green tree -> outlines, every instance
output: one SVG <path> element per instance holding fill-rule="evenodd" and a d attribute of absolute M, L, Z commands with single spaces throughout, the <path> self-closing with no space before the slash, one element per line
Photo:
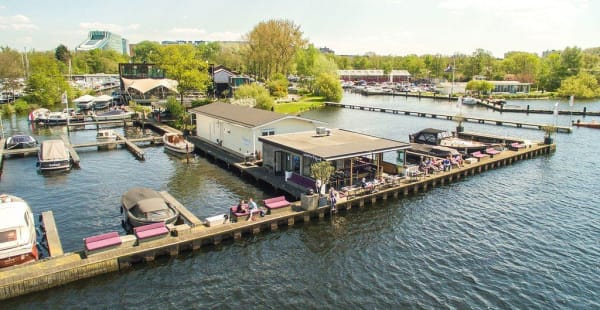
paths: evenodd
<path fill-rule="evenodd" d="M 26 92 L 28 93 L 29 102 L 37 103 L 44 107 L 51 107 L 55 104 L 61 101 L 61 95 L 66 91 L 71 92 L 70 88 L 62 73 L 60 72 L 57 59 L 56 61 L 51 53 L 34 53 L 29 56 L 30 70 L 30 74 L 27 80 Z"/>
<path fill-rule="evenodd" d="M 317 76 L 315 83 L 315 94 L 325 97 L 325 100 L 329 101 L 340 102 L 342 98 L 343 94 L 343 90 L 339 81 L 339 76 L 329 73 L 322 73 Z"/>
<path fill-rule="evenodd" d="M 144 41 L 137 43 L 133 49 L 133 54 L 132 61 L 135 63 L 156 63 L 160 62 L 161 53 L 162 47 L 159 42 L 149 41 Z"/>
<path fill-rule="evenodd" d="M 272 96 L 276 98 L 279 98 L 286 97 L 288 93 L 288 91 L 287 91 L 289 83 L 286 77 L 281 74 L 276 74 L 271 77 L 271 78 L 266 84 L 267 88 Z"/>
<path fill-rule="evenodd" d="M 183 96 L 186 91 L 205 91 L 209 83 L 209 78 L 207 70 L 207 64 L 198 53 L 198 50 L 192 46 L 187 45 L 169 45 L 162 48 L 159 66 L 165 70 L 167 77 L 178 82 L 177 89 L 181 97 L 181 102 L 183 102 Z"/>
<path fill-rule="evenodd" d="M 24 67 L 21 54 L 17 51 L 8 47 L 0 47 L 0 80 L 3 80 L 4 88 L 6 90 L 10 90 L 14 91 L 20 88 L 20 84 L 19 79 L 23 78 L 25 74 Z"/>
<path fill-rule="evenodd" d="M 505 54 L 505 58 L 502 60 L 501 65 L 506 74 L 510 74 L 517 80 L 521 82 L 534 83 L 536 82 L 536 75 L 540 68 L 540 60 L 538 56 L 533 53 L 521 52 L 512 52 Z"/>
<path fill-rule="evenodd" d="M 65 45 L 61 44 L 55 49 L 55 58 L 60 61 L 66 64 L 67 64 L 70 59 L 71 59 L 71 55 L 68 49 Z"/>
<path fill-rule="evenodd" d="M 256 103 L 254 107 L 265 110 L 271 110 L 273 106 L 274 102 L 273 98 L 269 94 L 268 90 L 262 86 L 253 82 L 252 84 L 246 84 L 241 86 L 235 91 L 234 96 L 237 99 L 245 99 L 250 98 L 254 99 Z"/>
<path fill-rule="evenodd" d="M 248 63 L 248 67 L 259 79 L 268 80 L 270 76 L 277 73 L 286 75 L 290 69 L 295 56 L 296 50 L 305 46 L 306 40 L 302 38 L 303 33 L 300 31 L 300 27 L 291 21 L 278 19 L 280 20 L 270 20 L 265 22 L 261 22 L 250 32 L 244 36 L 244 40 L 248 42 L 245 54 Z"/>
<path fill-rule="evenodd" d="M 600 96 L 600 87 L 596 78 L 590 74 L 585 72 L 580 72 L 577 76 L 573 76 L 566 79 L 562 81 L 560 88 L 558 90 L 559 95 L 566 97 L 572 95 L 573 95 L 577 98 L 581 98 L 585 99 Z"/>

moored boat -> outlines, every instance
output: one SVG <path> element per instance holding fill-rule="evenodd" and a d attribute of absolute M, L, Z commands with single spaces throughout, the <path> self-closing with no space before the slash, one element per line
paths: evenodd
<path fill-rule="evenodd" d="M 163 136 L 164 147 L 169 150 L 175 152 L 183 154 L 194 153 L 194 144 L 186 140 L 182 134 L 174 133 L 165 133 Z"/>
<path fill-rule="evenodd" d="M 593 120 L 590 122 L 582 122 L 579 120 L 575 121 L 572 121 L 572 125 L 579 127 L 596 128 L 600 129 L 600 123 L 599 123 L 594 120 Z"/>
<path fill-rule="evenodd" d="M 134 112 L 127 111 L 120 109 L 116 109 L 102 113 L 97 113 L 99 114 L 94 113 L 93 112 L 92 117 L 95 121 L 99 121 L 120 120 L 131 119 L 134 113 Z"/>
<path fill-rule="evenodd" d="M 470 96 L 467 96 L 462 98 L 462 104 L 467 105 L 475 105 L 477 102 L 478 101 L 474 98 Z"/>
<path fill-rule="evenodd" d="M 35 224 L 33 214 L 28 204 L 21 198 L 15 196 L 4 194 L 0 194 L 0 267 L 6 267 L 25 263 L 37 260 L 40 256 L 37 248 Z"/>
<path fill-rule="evenodd" d="M 38 160 L 37 164 L 39 169 L 42 171 L 67 170 L 71 169 L 71 157 L 69 152 L 67 148 L 62 140 L 46 140 L 41 143 L 40 148 L 38 152 Z"/>
<path fill-rule="evenodd" d="M 121 201 L 121 211 L 123 215 L 123 221 L 133 227 L 145 225 L 153 223 L 162 222 L 168 224 L 176 222 L 179 216 L 179 211 L 168 203 L 161 194 L 154 190 L 147 188 L 136 187 L 138 188 L 132 188 L 123 195 Z"/>
<path fill-rule="evenodd" d="M 464 153 L 465 154 L 477 151 L 483 151 L 488 148 L 493 147 L 499 147 L 500 145 L 467 140 L 456 137 L 450 132 L 448 131 L 430 128 L 427 128 L 416 133 L 409 135 L 409 139 L 411 143 L 418 143 L 422 144 L 435 145 L 452 148 Z"/>
<path fill-rule="evenodd" d="M 111 141 L 116 140 L 117 136 L 114 130 L 109 129 L 105 129 L 103 130 L 99 130 L 96 137 L 98 141 Z"/>
<path fill-rule="evenodd" d="M 5 146 L 6 149 L 18 149 L 35 148 L 37 145 L 37 140 L 31 136 L 27 135 L 14 135 L 6 139 Z"/>

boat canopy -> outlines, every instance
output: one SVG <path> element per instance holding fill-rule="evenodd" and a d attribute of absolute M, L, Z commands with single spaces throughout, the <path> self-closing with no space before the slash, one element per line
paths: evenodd
<path fill-rule="evenodd" d="M 96 99 L 97 97 L 90 95 L 84 95 L 82 96 L 77 98 L 72 101 L 75 103 L 79 103 L 90 102 Z"/>
<path fill-rule="evenodd" d="M 40 149 L 41 155 L 40 159 L 45 161 L 52 160 L 50 161 L 59 160 L 69 160 L 69 154 L 67 151 L 63 141 L 61 140 L 47 140 L 43 141 Z"/>
<path fill-rule="evenodd" d="M 159 199 L 163 206 L 165 206 L 164 199 L 157 191 L 147 188 L 138 187 L 128 190 L 122 197 L 122 204 L 125 209 L 129 210 L 137 205 L 141 208 L 142 201 L 145 208 L 152 209 L 153 201 Z M 151 211 L 143 211 L 146 212 L 153 212 Z"/>
<path fill-rule="evenodd" d="M 168 209 L 164 201 L 164 199 L 160 198 L 148 198 L 150 199 L 146 199 L 139 201 L 138 200 L 137 206 L 139 210 L 140 211 L 144 213 L 149 213 L 163 210 Z"/>

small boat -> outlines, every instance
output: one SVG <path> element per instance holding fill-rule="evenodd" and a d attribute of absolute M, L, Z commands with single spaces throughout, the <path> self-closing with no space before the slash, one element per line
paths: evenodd
<path fill-rule="evenodd" d="M 575 121 L 572 121 L 572 125 L 579 127 L 596 128 L 600 128 L 600 123 L 599 123 L 594 120 L 593 120 L 590 122 L 582 122 L 579 120 Z"/>
<path fill-rule="evenodd" d="M 116 109 L 102 113 L 97 114 L 95 113 L 92 114 L 92 118 L 96 121 L 100 121 L 119 120 L 131 119 L 134 112 L 127 111 L 120 109 Z"/>
<path fill-rule="evenodd" d="M 36 139 L 31 136 L 27 135 L 14 135 L 6 139 L 5 145 L 5 149 L 19 149 L 34 148 L 36 147 L 38 143 Z"/>
<path fill-rule="evenodd" d="M 477 104 L 477 100 L 474 98 L 470 96 L 467 96 L 462 98 L 462 104 L 469 105 L 473 105 Z"/>
<path fill-rule="evenodd" d="M 153 223 L 162 222 L 166 224 L 174 223 L 179 218 L 179 211 L 169 204 L 159 192 L 148 188 L 136 187 L 138 188 L 132 188 L 123 195 L 121 201 L 121 212 L 123 215 L 123 221 L 133 227 L 145 225 Z"/>
<path fill-rule="evenodd" d="M 184 154 L 194 153 L 194 144 L 186 140 L 182 134 L 174 133 L 165 133 L 163 136 L 164 147 L 168 150 L 179 153 Z"/>
<path fill-rule="evenodd" d="M 92 107 L 96 110 L 105 109 L 112 105 L 113 97 L 111 96 L 105 95 L 103 95 L 98 97 L 93 100 L 94 106 Z"/>
<path fill-rule="evenodd" d="M 103 130 L 99 130 L 96 137 L 98 141 L 111 141 L 116 140 L 117 136 L 114 130 L 109 129 L 105 129 Z"/>
<path fill-rule="evenodd" d="M 50 112 L 51 111 L 45 108 L 39 108 L 37 109 L 36 109 L 31 112 L 30 113 L 28 118 L 30 122 L 34 123 L 40 121 L 40 119 L 45 119 Z"/>
<path fill-rule="evenodd" d="M 477 151 L 483 151 L 488 148 L 493 147 L 502 147 L 498 144 L 493 144 L 467 140 L 456 137 L 450 132 L 448 131 L 430 128 L 427 128 L 409 136 L 410 143 L 418 143 L 422 144 L 435 145 L 452 148 L 464 153 L 471 153 Z"/>
<path fill-rule="evenodd" d="M 62 140 L 46 140 L 41 143 L 40 148 L 38 152 L 38 160 L 37 165 L 41 171 L 69 170 L 71 167 L 71 157 L 69 152 L 67 148 Z"/>
<path fill-rule="evenodd" d="M 33 214 L 28 204 L 21 198 L 15 196 L 4 194 L 0 194 L 0 267 L 7 267 L 34 261 L 39 260 L 39 253 L 37 248 L 35 224 Z"/>
<path fill-rule="evenodd" d="M 94 106 L 94 101 L 97 97 L 89 95 L 85 95 L 80 97 L 73 100 L 73 101 L 77 106 L 80 110 L 89 110 L 93 108 Z"/>

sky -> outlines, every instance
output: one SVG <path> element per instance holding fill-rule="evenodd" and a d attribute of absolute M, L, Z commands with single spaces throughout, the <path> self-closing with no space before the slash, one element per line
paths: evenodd
<path fill-rule="evenodd" d="M 32 0 L 0 0 L 0 46 L 7 46 L 19 50 L 54 50 L 60 43 L 72 49 L 85 40 L 90 30 L 107 30 L 120 35 L 133 43 L 142 41 L 185 40 L 224 41 L 239 40 L 260 22 L 272 19 L 287 19 L 299 26 L 306 39 L 317 47 L 328 47 L 339 55 L 363 55 L 371 52 L 380 55 L 438 54 L 449 55 L 460 53 L 470 55 L 478 49 L 483 49 L 500 58 L 508 51 L 521 51 L 541 54 L 545 50 L 561 50 L 567 47 L 587 48 L 600 46 L 600 1 L 584 0 L 398 0 L 244 0 L 210 1 L 194 0 L 119 0 L 85 1 L 56 0 L 52 1 Z"/>

